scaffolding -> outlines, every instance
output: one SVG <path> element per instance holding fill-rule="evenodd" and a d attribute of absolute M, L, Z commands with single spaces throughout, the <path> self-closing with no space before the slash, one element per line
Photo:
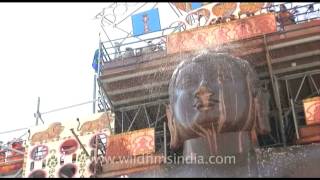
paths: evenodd
<path fill-rule="evenodd" d="M 101 27 L 103 34 L 108 40 L 103 42 L 100 36 L 99 47 L 99 55 L 98 70 L 94 77 L 93 100 L 44 112 L 39 112 L 40 98 L 38 100 L 38 106 L 35 115 L 37 126 L 39 118 L 44 123 L 42 115 L 80 106 L 86 104 L 93 103 L 93 113 L 98 112 L 105 112 L 110 110 L 116 113 L 115 124 L 115 133 L 118 133 L 150 127 L 155 128 L 156 136 L 156 150 L 166 155 L 176 152 L 167 151 L 170 141 L 168 140 L 169 134 L 166 123 L 166 116 L 165 109 L 168 104 L 168 93 L 160 93 L 156 96 L 151 96 L 144 98 L 140 97 L 132 100 L 116 101 L 112 100 L 112 97 L 119 96 L 132 91 L 137 91 L 145 88 L 149 88 L 153 89 L 157 86 L 167 86 L 168 81 L 164 80 L 147 86 L 134 89 L 123 89 L 115 91 L 107 91 L 109 84 L 116 83 L 119 81 L 139 76 L 139 73 L 122 76 L 115 76 L 111 78 L 105 79 L 105 72 L 117 66 L 117 61 L 128 66 L 134 64 L 145 62 L 153 58 L 157 58 L 166 56 L 166 38 L 169 34 L 184 31 L 185 27 L 180 24 L 176 26 L 170 26 L 159 31 L 150 33 L 148 38 L 139 37 L 135 36 L 118 26 L 127 18 L 142 8 L 146 4 L 144 3 L 124 18 L 114 23 L 100 12 L 101 23 Z M 319 42 L 319 36 L 315 36 L 310 37 L 299 40 L 295 40 L 277 45 L 268 45 L 268 36 L 264 36 L 264 44 L 266 64 L 256 68 L 267 69 L 267 73 L 261 74 L 261 79 L 265 81 L 265 86 L 272 90 L 273 98 L 271 104 L 275 106 L 269 118 L 274 120 L 274 129 L 269 138 L 263 138 L 261 140 L 269 139 L 269 142 L 264 144 L 266 146 L 284 146 L 294 144 L 294 140 L 300 138 L 298 128 L 304 125 L 304 117 L 302 105 L 302 99 L 318 95 L 320 95 L 320 71 L 316 69 L 320 67 L 319 61 L 311 62 L 304 64 L 293 64 L 297 59 L 308 58 L 319 59 L 320 52 L 318 48 L 311 51 L 298 53 L 292 56 L 280 57 L 275 57 L 278 49 Z M 289 11 L 294 12 L 295 24 L 301 24 L 315 20 L 320 18 L 320 10 L 313 7 L 319 7 L 319 3 L 306 3 L 301 6 L 293 6 L 293 3 L 282 3 L 272 4 L 264 8 L 269 11 L 279 13 L 281 4 L 287 5 Z M 126 37 L 111 39 L 104 26 L 107 22 L 115 27 L 114 28 L 127 34 Z M 17 139 L 19 142 L 27 133 L 29 127 L 2 132 L 1 134 L 22 131 L 26 132 Z M 278 23 L 278 33 L 286 35 L 290 32 L 298 31 L 300 29 L 287 30 L 283 29 L 282 23 Z M 184 15 L 181 11 L 168 2 L 168 7 L 176 14 L 177 18 Z M 293 65 L 290 67 L 279 69 L 274 69 L 275 64 L 280 64 L 285 62 Z M 149 69 L 147 73 L 153 76 L 156 70 Z M 10 151 L 15 151 L 9 148 L 10 144 L 1 147 Z M 18 177 L 22 175 L 19 170 L 16 174 L 11 176 Z M 135 59 L 133 63 L 128 60 Z M 308 71 L 300 72 L 305 69 Z M 310 70 L 311 66 L 315 68 Z M 153 7 L 157 6 L 156 2 Z M 16 151 L 21 154 L 22 152 Z"/>
<path fill-rule="evenodd" d="M 157 74 L 158 70 L 154 68 L 162 68 L 162 66 L 152 66 L 148 69 L 141 64 L 161 58 L 166 57 L 166 37 L 172 32 L 181 32 L 185 30 L 180 24 L 179 26 L 163 29 L 160 33 L 154 32 L 155 35 L 150 38 L 140 39 L 129 35 L 123 38 L 111 39 L 108 35 L 108 41 L 103 41 L 101 46 L 103 51 L 102 60 L 104 72 L 100 79 L 104 89 L 113 105 L 113 109 L 116 114 L 116 133 L 148 127 L 152 127 L 166 121 L 165 112 L 165 106 L 168 105 L 168 94 L 166 90 L 170 73 Z M 271 91 L 272 97 L 271 103 L 273 107 L 270 116 L 273 126 L 273 132 L 266 137 L 259 137 L 262 146 L 285 146 L 292 144 L 294 132 L 298 137 L 296 128 L 301 122 L 295 122 L 293 117 L 298 118 L 302 118 L 303 116 L 294 116 L 290 119 L 287 115 L 291 112 L 299 113 L 301 110 L 296 109 L 300 106 L 288 106 L 291 110 L 284 108 L 284 104 L 283 97 L 287 95 L 282 93 L 284 78 L 290 74 L 293 76 L 298 75 L 300 69 L 305 69 L 309 67 L 319 67 L 319 63 L 315 62 L 303 65 L 297 64 L 293 67 L 283 68 L 274 68 L 278 66 L 286 66 L 286 63 L 294 63 L 296 59 L 309 58 L 316 58 L 319 54 L 318 49 L 315 49 L 290 56 L 287 51 L 283 57 L 279 57 L 278 51 L 283 51 L 287 48 L 294 48 L 299 45 L 303 46 L 313 42 L 318 42 L 318 37 L 308 37 L 281 43 L 282 39 L 276 42 L 272 42 L 272 38 L 279 35 L 285 37 L 295 33 L 300 33 L 301 29 L 290 29 L 291 26 L 307 23 L 320 18 L 319 3 L 305 3 L 302 5 L 287 2 L 285 3 L 273 3 L 263 8 L 268 11 L 279 15 L 281 5 L 285 5 L 288 11 L 292 13 L 294 18 L 294 23 L 290 26 L 284 25 L 277 18 L 277 32 L 269 34 L 264 37 L 255 37 L 248 40 L 262 39 L 262 43 L 258 48 L 262 48 L 263 52 L 260 56 L 265 62 L 256 66 L 261 80 L 265 83 L 265 87 Z M 144 79 L 139 79 L 146 84 L 141 85 L 134 80 L 130 80 L 142 76 L 142 74 L 147 77 L 163 76 L 154 82 L 149 82 Z M 317 79 L 313 79 L 309 81 L 316 87 L 318 93 Z M 123 43 L 123 41 L 133 37 L 138 40 Z M 170 64 L 167 70 L 172 72 L 174 64 Z M 121 82 L 128 85 L 122 87 L 116 88 Z M 164 127 L 155 127 L 160 134 Z M 142 92 L 136 96 L 128 94 L 140 91 Z M 126 50 L 120 51 L 119 44 Z M 243 55 L 242 57 L 250 59 L 249 55 Z M 313 70 L 308 70 L 306 73 L 314 73 Z M 128 46 L 135 47 L 134 49 L 127 49 Z M 316 24 L 315 27 L 309 27 L 309 29 L 318 28 Z M 121 42 L 115 46 L 111 46 L 117 42 Z M 132 88 L 126 88 L 131 85 L 132 83 Z M 158 92 L 152 94 L 150 91 Z M 156 42 L 151 44 L 147 42 Z M 138 71 L 140 67 L 141 72 Z"/>

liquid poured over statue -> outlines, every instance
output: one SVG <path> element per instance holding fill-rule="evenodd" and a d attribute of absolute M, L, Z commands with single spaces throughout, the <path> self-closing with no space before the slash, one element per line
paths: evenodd
<path fill-rule="evenodd" d="M 167 109 L 168 124 L 171 136 L 171 148 L 175 149 L 184 146 L 184 155 L 196 154 L 206 156 L 218 154 L 232 154 L 246 152 L 253 148 L 252 134 L 259 133 L 268 133 L 270 130 L 268 118 L 268 101 L 263 91 L 259 86 L 258 77 L 254 70 L 250 66 L 248 62 L 242 59 L 236 58 L 224 53 L 212 52 L 205 52 L 196 56 L 189 60 L 185 60 L 178 65 L 173 74 L 169 86 L 169 94 L 170 104 Z"/>

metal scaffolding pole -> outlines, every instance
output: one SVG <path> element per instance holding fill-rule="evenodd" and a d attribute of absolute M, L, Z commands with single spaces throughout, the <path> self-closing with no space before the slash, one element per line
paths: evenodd
<path fill-rule="evenodd" d="M 96 78 L 97 78 L 96 74 L 94 74 L 94 78 L 93 93 L 93 99 L 96 99 Z M 96 106 L 96 101 L 93 101 L 93 113 L 97 112 L 96 111 L 96 108 L 95 110 Z"/>
<path fill-rule="evenodd" d="M 163 124 L 164 128 L 163 126 L 164 138 L 164 154 L 165 158 L 164 159 L 164 163 L 166 163 L 167 155 L 167 146 L 166 131 L 166 123 L 164 120 Z"/>
<path fill-rule="evenodd" d="M 291 105 L 293 118 L 295 129 L 297 139 L 300 139 L 300 137 L 298 129 L 299 128 L 296 115 L 294 103 L 293 99 L 291 97 L 290 102 Z"/>
<path fill-rule="evenodd" d="M 266 35 L 264 35 L 264 42 L 266 53 L 266 57 L 268 68 L 270 78 L 273 91 L 274 98 L 277 108 L 278 112 L 278 116 L 280 123 L 280 127 L 281 135 L 284 147 L 285 145 L 286 147 L 286 139 L 284 130 L 283 117 L 280 101 L 279 89 L 277 80 L 275 80 L 275 78 L 272 67 L 271 58 L 269 52 L 269 50 L 267 44 Z"/>

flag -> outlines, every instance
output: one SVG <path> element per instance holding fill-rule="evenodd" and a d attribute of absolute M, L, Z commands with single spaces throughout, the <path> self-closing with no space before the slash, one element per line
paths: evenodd
<path fill-rule="evenodd" d="M 98 48 L 95 52 L 92 64 L 92 66 L 96 73 L 98 72 L 98 68 L 99 58 L 99 50 Z"/>
<path fill-rule="evenodd" d="M 152 32 L 159 31 L 161 30 L 159 14 L 158 8 L 157 8 L 146 11 L 131 16 L 133 29 L 133 35 L 136 36 Z"/>
<path fill-rule="evenodd" d="M 202 5 L 202 3 L 198 2 L 192 2 L 191 4 L 191 8 L 192 10 L 200 8 Z"/>

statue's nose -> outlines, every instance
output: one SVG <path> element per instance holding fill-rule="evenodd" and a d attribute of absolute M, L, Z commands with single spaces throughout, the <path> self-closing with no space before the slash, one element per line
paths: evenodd
<path fill-rule="evenodd" d="M 209 97 L 213 95 L 214 94 L 210 88 L 208 86 L 206 81 L 202 81 L 199 86 L 194 95 L 197 98 L 202 97 L 200 96 L 205 97 Z"/>

